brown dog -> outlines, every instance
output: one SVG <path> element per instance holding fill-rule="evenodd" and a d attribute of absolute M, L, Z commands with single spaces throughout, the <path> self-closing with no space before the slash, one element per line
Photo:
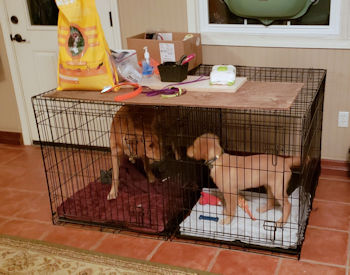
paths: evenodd
<path fill-rule="evenodd" d="M 113 169 L 112 178 L 112 186 L 107 198 L 109 200 L 114 199 L 118 196 L 119 176 L 119 164 L 121 159 L 124 155 L 128 156 L 130 161 L 134 162 L 138 158 L 142 159 L 145 171 L 149 182 L 155 182 L 155 177 L 152 172 L 150 166 L 155 160 L 160 160 L 161 150 L 160 140 L 156 132 L 155 126 L 156 120 L 156 110 L 152 108 L 133 106 L 123 106 L 116 114 L 113 119 L 110 132 L 110 143 Z"/>
<path fill-rule="evenodd" d="M 275 200 L 283 207 L 282 216 L 277 222 L 277 227 L 282 227 L 287 221 L 291 211 L 291 205 L 288 200 L 287 190 L 288 184 L 292 174 L 291 167 L 300 165 L 300 157 L 283 157 L 265 154 L 260 154 L 248 156 L 237 156 L 224 153 L 220 145 L 219 139 L 216 135 L 208 133 L 197 138 L 194 142 L 187 150 L 188 156 L 197 160 L 205 160 L 210 169 L 210 174 L 218 188 L 224 195 L 225 200 L 224 213 L 225 217 L 221 224 L 230 224 L 236 212 L 237 202 L 239 191 L 255 187 L 266 186 L 268 197 L 267 205 L 261 207 L 257 211 L 262 213 L 274 208 Z"/>

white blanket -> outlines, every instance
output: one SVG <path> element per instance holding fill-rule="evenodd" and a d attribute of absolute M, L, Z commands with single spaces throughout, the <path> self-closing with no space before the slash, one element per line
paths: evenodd
<path fill-rule="evenodd" d="M 252 213 L 256 220 L 252 220 L 240 207 L 237 207 L 237 212 L 231 224 L 225 225 L 220 224 L 220 220 L 222 220 L 224 215 L 222 214 L 223 210 L 223 206 L 201 205 L 198 201 L 192 210 L 190 215 L 180 224 L 180 231 L 181 235 L 191 236 L 228 241 L 241 241 L 246 243 L 271 247 L 294 248 L 299 244 L 299 228 L 298 224 L 305 224 L 299 220 L 299 213 L 300 209 L 299 202 L 299 193 L 301 189 L 297 188 L 288 198 L 292 206 L 291 213 L 287 223 L 281 228 L 274 228 L 274 221 L 279 220 L 282 214 L 281 207 L 277 206 L 265 213 L 258 213 L 256 210 L 267 203 L 267 199 L 266 194 L 247 192 L 242 193 L 249 206 Z M 219 218 L 219 222 L 216 221 L 199 219 L 201 215 L 214 218 Z M 209 189 L 204 188 L 203 192 L 209 193 Z"/>

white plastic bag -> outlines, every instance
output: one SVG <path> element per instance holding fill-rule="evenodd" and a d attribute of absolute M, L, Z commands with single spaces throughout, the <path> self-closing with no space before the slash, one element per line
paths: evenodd
<path fill-rule="evenodd" d="M 135 50 L 119 50 L 115 51 L 111 50 L 113 61 L 117 69 L 118 75 L 120 80 L 125 80 L 134 83 L 139 83 L 142 79 L 141 67 L 138 64 L 137 55 Z"/>

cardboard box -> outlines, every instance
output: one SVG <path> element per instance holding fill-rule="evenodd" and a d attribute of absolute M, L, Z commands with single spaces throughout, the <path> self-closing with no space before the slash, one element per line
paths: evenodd
<path fill-rule="evenodd" d="M 144 58 L 144 47 L 147 46 L 151 57 L 161 64 L 162 63 L 168 61 L 174 62 L 179 60 L 183 55 L 189 55 L 195 52 L 196 56 L 192 61 L 189 62 L 189 70 L 193 69 L 202 63 L 202 53 L 201 38 L 199 33 L 186 33 L 176 32 L 168 33 L 164 32 L 162 33 L 157 33 L 158 39 L 163 39 L 165 40 L 149 39 L 145 39 L 146 34 L 143 33 L 127 38 L 128 49 L 132 49 L 136 50 L 138 59 L 141 62 Z M 186 35 L 190 35 L 185 39 Z"/>

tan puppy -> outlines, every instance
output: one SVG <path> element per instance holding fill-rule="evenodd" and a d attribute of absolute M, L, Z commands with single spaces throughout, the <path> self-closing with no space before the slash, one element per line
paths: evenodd
<path fill-rule="evenodd" d="M 283 207 L 282 216 L 277 222 L 277 227 L 282 227 L 287 221 L 291 211 L 291 205 L 288 200 L 287 187 L 292 174 L 291 167 L 300 165 L 300 159 L 297 157 L 283 157 L 272 155 L 262 154 L 247 156 L 237 156 L 224 153 L 220 145 L 219 139 L 216 135 L 208 133 L 197 138 L 194 142 L 187 150 L 188 156 L 197 160 L 205 160 L 210 169 L 210 174 L 218 188 L 224 195 L 225 200 L 224 213 L 225 217 L 221 224 L 230 224 L 236 212 L 237 202 L 239 191 L 262 186 L 266 186 L 268 197 L 268 203 L 256 211 L 262 213 L 274 208 L 275 204 L 275 200 Z"/>
<path fill-rule="evenodd" d="M 107 198 L 109 200 L 114 199 L 118 196 L 119 176 L 119 164 L 122 157 L 124 155 L 128 156 L 130 161 L 134 162 L 138 158 L 142 159 L 145 171 L 149 182 L 155 182 L 155 177 L 152 172 L 150 166 L 155 160 L 160 160 L 160 154 L 161 146 L 159 137 L 156 134 L 155 126 L 156 120 L 156 109 L 134 106 L 123 106 L 114 116 L 110 131 L 110 144 L 111 150 L 113 171 L 112 176 L 112 186 Z"/>

